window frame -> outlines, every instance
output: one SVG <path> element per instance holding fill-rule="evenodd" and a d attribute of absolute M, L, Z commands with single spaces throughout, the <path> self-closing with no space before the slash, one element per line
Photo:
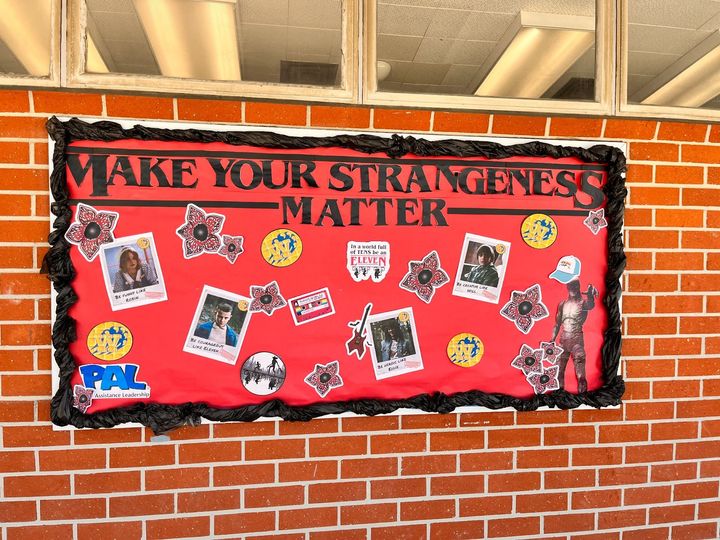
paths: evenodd
<path fill-rule="evenodd" d="M 628 73 L 629 0 L 596 0 L 596 102 L 562 100 L 528 99 L 391 92 L 378 91 L 376 79 L 376 26 L 377 0 L 342 0 L 342 40 L 343 54 L 341 87 L 335 88 L 243 81 L 213 81 L 127 74 L 83 74 L 85 59 L 85 0 L 51 0 L 51 56 L 49 77 L 0 74 L 0 87 L 12 87 L 126 91 L 141 94 L 163 94 L 197 96 L 219 96 L 240 99 L 273 99 L 346 105 L 424 108 L 466 111 L 523 113 L 673 119 L 691 121 L 717 121 L 720 117 L 720 109 L 713 109 L 636 104 L 629 102 L 627 93 Z"/>
<path fill-rule="evenodd" d="M 432 94 L 385 92 L 377 89 L 376 68 L 377 0 L 364 0 L 365 7 L 364 12 L 362 43 L 366 58 L 363 67 L 364 105 L 416 107 L 468 110 L 493 111 L 501 110 L 513 112 L 534 113 L 540 112 L 584 115 L 608 115 L 613 113 L 615 79 L 614 74 L 616 45 L 614 24 L 615 6 L 614 0 L 596 0 L 596 60 L 595 64 L 596 98 L 595 102 L 564 100 L 504 98 L 500 97 L 462 96 L 444 94 Z"/>
<path fill-rule="evenodd" d="M 63 7 L 62 0 L 51 0 L 51 5 L 50 26 L 51 30 L 50 37 L 50 59 L 49 72 L 48 76 L 42 77 L 38 77 L 30 75 L 23 75 L 0 73 L 0 85 L 5 86 L 42 87 L 57 87 L 61 86 L 61 60 L 63 56 L 62 37 Z"/>
<path fill-rule="evenodd" d="M 710 109 L 687 107 L 652 105 L 646 105 L 629 102 L 628 95 L 629 53 L 629 29 L 628 0 L 618 0 L 619 4 L 617 19 L 619 50 L 619 63 L 617 72 L 618 84 L 618 101 L 617 114 L 635 117 L 711 121 L 720 119 L 720 109 Z"/>
<path fill-rule="evenodd" d="M 76 89 L 100 89 L 145 92 L 162 92 L 180 94 L 245 98 L 266 98 L 323 101 L 337 103 L 358 103 L 358 54 L 357 41 L 359 13 L 358 0 L 341 0 L 342 31 L 341 44 L 342 50 L 341 77 L 340 86 L 335 88 L 250 81 L 215 81 L 134 74 L 109 73 L 105 74 L 85 73 L 86 32 L 87 8 L 84 0 L 67 0 L 68 40 L 66 46 L 67 70 L 66 87 Z"/>

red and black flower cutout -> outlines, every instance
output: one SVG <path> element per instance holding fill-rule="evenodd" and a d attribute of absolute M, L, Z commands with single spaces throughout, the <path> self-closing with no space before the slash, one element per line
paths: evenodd
<path fill-rule="evenodd" d="M 440 268 L 440 262 L 438 252 L 432 251 L 420 261 L 409 261 L 409 271 L 404 277 L 400 284 L 400 287 L 414 293 L 422 300 L 429 304 L 435 293 L 435 289 L 449 282 L 449 278 L 445 271 Z"/>
<path fill-rule="evenodd" d="M 543 394 L 550 390 L 555 390 L 559 389 L 558 374 L 559 370 L 559 366 L 552 366 L 548 368 L 543 368 L 540 373 L 532 373 L 527 376 L 527 380 L 533 387 L 536 394 Z"/>
<path fill-rule="evenodd" d="M 591 210 L 586 218 L 583 222 L 595 235 L 599 232 L 599 230 L 608 226 L 607 221 L 604 216 L 604 207 L 594 211 Z"/>
<path fill-rule="evenodd" d="M 511 362 L 512 366 L 520 370 L 527 376 L 533 373 L 542 373 L 543 370 L 542 359 L 543 350 L 539 349 L 532 349 L 529 345 L 523 344 L 518 356 Z"/>
<path fill-rule="evenodd" d="M 241 236 L 232 237 L 234 236 L 222 235 L 222 246 L 219 251 L 218 254 L 227 258 L 229 262 L 234 264 L 237 258 L 243 251 L 243 244 L 244 238 Z"/>
<path fill-rule="evenodd" d="M 113 233 L 119 214 L 115 212 L 105 211 L 99 211 L 90 206 L 79 203 L 76 214 L 76 221 L 71 224 L 64 236 L 67 241 L 78 246 L 81 253 L 86 260 L 92 261 L 98 253 L 101 245 L 114 241 Z"/>
<path fill-rule="evenodd" d="M 535 322 L 549 316 L 549 312 L 542 302 L 541 290 L 539 284 L 534 284 L 523 292 L 519 291 L 512 291 L 511 300 L 502 308 L 500 312 L 502 316 L 514 322 L 517 328 L 522 332 L 526 334 L 530 331 Z"/>
<path fill-rule="evenodd" d="M 557 363 L 559 356 L 563 353 L 564 349 L 555 343 L 553 342 L 541 342 L 541 350 L 543 355 L 543 359 L 553 364 Z"/>
<path fill-rule="evenodd" d="M 80 412 L 85 413 L 92 403 L 92 397 L 95 391 L 94 389 L 90 388 L 86 388 L 80 385 L 74 385 L 73 407 L 74 407 L 80 410 Z"/>
<path fill-rule="evenodd" d="M 326 365 L 316 364 L 314 370 L 304 379 L 306 383 L 313 387 L 317 392 L 320 397 L 324 398 L 332 388 L 343 386 L 343 381 L 339 372 L 339 363 L 337 360 L 331 362 Z"/>
<path fill-rule="evenodd" d="M 515 368 L 521 370 L 525 376 L 527 381 L 533 388 L 536 394 L 540 394 L 552 390 L 557 390 L 559 387 L 558 375 L 559 367 L 555 365 L 546 366 L 545 362 L 552 364 L 556 362 L 563 349 L 552 342 L 541 342 L 541 347 L 538 349 L 534 349 L 528 345 L 523 344 L 518 355 L 512 360 L 511 365 Z"/>
<path fill-rule="evenodd" d="M 188 204 L 186 212 L 186 222 L 176 232 L 183 240 L 184 258 L 193 258 L 205 252 L 216 253 L 220 250 L 221 244 L 219 233 L 225 219 L 225 216 L 218 214 L 207 213 L 193 204 Z"/>
<path fill-rule="evenodd" d="M 274 281 L 264 287 L 258 286 L 251 286 L 250 294 L 252 299 L 249 310 L 252 312 L 264 311 L 269 316 L 277 309 L 288 304 L 281 294 L 277 283 Z"/>

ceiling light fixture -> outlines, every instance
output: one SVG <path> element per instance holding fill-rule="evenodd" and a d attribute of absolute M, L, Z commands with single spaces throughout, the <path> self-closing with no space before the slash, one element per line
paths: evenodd
<path fill-rule="evenodd" d="M 236 0 L 132 0 L 149 41 L 163 76 L 212 80 L 240 80 L 240 67 L 236 23 Z"/>
<path fill-rule="evenodd" d="M 3 10 L 0 19 L 0 38 L 8 47 L 30 75 L 39 77 L 48 76 L 50 68 L 51 22 L 51 2 L 47 0 L 7 0 L 2 3 Z"/>
<path fill-rule="evenodd" d="M 534 13 L 521 11 L 498 43 L 494 51 L 480 68 L 480 78 L 481 82 L 475 91 L 475 95 L 520 98 L 541 98 L 549 88 L 591 48 L 595 41 L 595 22 L 593 17 Z"/>
<path fill-rule="evenodd" d="M 385 80 L 389 75 L 391 71 L 391 64 L 387 62 L 382 60 L 378 60 L 376 69 L 377 77 L 377 82 L 381 82 Z"/>
<path fill-rule="evenodd" d="M 700 107 L 720 94 L 720 30 L 716 30 L 687 53 L 672 64 L 632 96 L 632 101 L 650 105 L 676 106 L 687 107 Z"/>

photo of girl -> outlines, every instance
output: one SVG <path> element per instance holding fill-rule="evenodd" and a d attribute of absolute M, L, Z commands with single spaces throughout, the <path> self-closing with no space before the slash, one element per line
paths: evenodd
<path fill-rule="evenodd" d="M 140 258 L 137 251 L 131 247 L 126 246 L 121 249 L 118 264 L 119 269 L 115 274 L 113 282 L 113 292 L 121 292 L 155 285 L 158 281 L 153 267 L 145 262 L 141 262 Z"/>
<path fill-rule="evenodd" d="M 101 262 L 105 284 L 112 310 L 119 310 L 167 300 L 167 295 L 152 233 L 147 233 L 128 237 L 119 238 L 114 242 L 101 246 Z"/>

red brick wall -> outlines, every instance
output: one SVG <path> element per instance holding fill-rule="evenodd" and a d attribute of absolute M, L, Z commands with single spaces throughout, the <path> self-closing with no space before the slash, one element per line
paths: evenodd
<path fill-rule="evenodd" d="M 52 92 L 2 91 L 0 95 L 0 424 L 2 428 L 0 514 L 4 540 L 70 538 L 273 537 L 291 539 L 473 538 L 494 537 L 616 539 L 717 538 L 719 518 L 720 426 L 720 126 L 636 120 L 523 116 L 336 107 Z M 49 283 L 39 272 L 48 230 L 47 145 L 43 124 L 49 114 L 413 131 L 625 140 L 629 142 L 629 198 L 626 219 L 628 270 L 625 277 L 623 366 L 628 388 L 624 406 L 613 410 L 545 411 L 323 419 L 305 423 L 267 422 L 207 425 L 173 431 L 167 443 L 150 443 L 150 431 L 137 428 L 53 432 L 50 423 Z"/>

